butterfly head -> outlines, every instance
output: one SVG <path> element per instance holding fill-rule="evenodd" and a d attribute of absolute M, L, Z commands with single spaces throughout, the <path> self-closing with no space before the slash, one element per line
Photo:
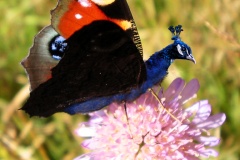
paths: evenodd
<path fill-rule="evenodd" d="M 172 54 L 171 56 L 173 60 L 176 59 L 184 59 L 192 61 L 192 62 L 196 63 L 196 61 L 193 56 L 192 53 L 191 49 L 187 44 L 182 41 L 181 42 L 180 35 L 181 31 L 183 31 L 182 27 L 183 26 L 179 25 L 174 28 L 173 26 L 170 26 L 169 29 L 173 35 L 172 40 L 174 40 L 174 43 L 171 45 L 173 46 L 172 50 Z"/>

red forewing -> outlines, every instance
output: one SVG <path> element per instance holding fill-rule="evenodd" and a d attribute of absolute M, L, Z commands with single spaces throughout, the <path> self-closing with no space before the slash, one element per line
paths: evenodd
<path fill-rule="evenodd" d="M 57 7 L 52 11 L 52 24 L 55 30 L 62 36 L 67 39 L 75 32 L 80 29 L 84 26 L 89 24 L 94 21 L 99 20 L 106 20 L 111 21 L 119 25 L 122 29 L 127 31 L 129 36 L 131 37 L 134 43 L 137 47 L 142 56 L 142 47 L 135 23 L 126 0 L 59 0 Z"/>

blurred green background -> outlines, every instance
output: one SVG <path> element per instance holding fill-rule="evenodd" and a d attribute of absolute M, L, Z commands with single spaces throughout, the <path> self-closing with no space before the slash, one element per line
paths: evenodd
<path fill-rule="evenodd" d="M 137 25 L 142 40 L 145 60 L 149 55 L 171 43 L 171 35 L 167 28 L 171 25 L 182 24 L 184 31 L 181 35 L 183 41 L 189 44 L 198 63 L 195 65 L 187 61 L 175 61 L 169 70 L 169 74 L 165 81 L 165 86 L 170 83 L 173 79 L 180 76 L 187 81 L 193 78 L 197 78 L 201 86 L 197 99 L 208 99 L 213 108 L 213 113 L 225 112 L 227 115 L 227 119 L 221 129 L 215 131 L 215 134 L 222 137 L 221 145 L 216 148 L 220 153 L 218 159 L 240 160 L 240 57 L 240 0 L 168 0 L 128 0 L 131 9 Z M 50 24 L 50 10 L 55 7 L 57 0 L 1 0 L 0 5 L 0 77 L 0 115 L 1 119 L 0 128 L 0 159 L 8 160 L 15 159 L 57 159 L 68 160 L 80 155 L 83 151 L 80 145 L 81 139 L 74 134 L 75 129 L 84 117 L 81 115 L 70 116 L 63 113 L 56 114 L 49 118 L 39 118 L 35 117 L 31 118 L 23 112 L 18 110 L 26 99 L 28 95 L 28 82 L 23 68 L 21 67 L 20 62 L 27 54 L 33 42 L 33 37 L 45 26 Z"/>

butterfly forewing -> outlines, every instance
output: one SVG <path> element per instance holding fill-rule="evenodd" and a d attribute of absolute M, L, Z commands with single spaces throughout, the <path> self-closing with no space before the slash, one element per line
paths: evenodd
<path fill-rule="evenodd" d="M 111 21 L 115 23 L 125 30 L 126 30 L 128 34 L 132 39 L 134 43 L 137 47 L 142 56 L 142 47 L 140 39 L 137 28 L 130 10 L 126 0 L 59 0 L 57 7 L 52 11 L 52 24 L 56 31 L 66 39 L 70 37 L 75 31 L 80 30 L 84 26 L 89 24 L 94 21 L 99 20 L 106 20 Z"/>

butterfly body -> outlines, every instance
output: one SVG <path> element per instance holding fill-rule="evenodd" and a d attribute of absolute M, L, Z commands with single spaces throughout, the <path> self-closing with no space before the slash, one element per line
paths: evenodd
<path fill-rule="evenodd" d="M 22 63 L 29 74 L 30 81 L 32 85 L 32 89 L 29 99 L 21 109 L 25 110 L 31 116 L 39 116 L 46 117 L 58 112 L 66 112 L 70 114 L 81 113 L 86 113 L 98 110 L 108 105 L 113 102 L 132 101 L 134 100 L 154 85 L 162 81 L 167 74 L 168 68 L 174 59 L 186 59 L 194 61 L 189 47 L 177 37 L 174 42 L 162 50 L 155 53 L 145 62 L 143 61 L 141 43 L 130 11 L 125 0 L 60 0 L 58 6 L 52 13 L 52 26 L 47 27 L 40 32 L 35 39 L 34 44 L 30 51 L 29 55 Z M 51 44 L 42 40 L 52 39 L 56 38 L 59 34 L 67 40 L 62 41 L 56 40 L 51 40 Z M 49 61 L 51 55 L 61 60 L 57 62 L 53 60 Z M 48 45 L 50 54 L 45 54 Z M 39 69 L 39 73 L 35 73 L 36 69 Z"/>

